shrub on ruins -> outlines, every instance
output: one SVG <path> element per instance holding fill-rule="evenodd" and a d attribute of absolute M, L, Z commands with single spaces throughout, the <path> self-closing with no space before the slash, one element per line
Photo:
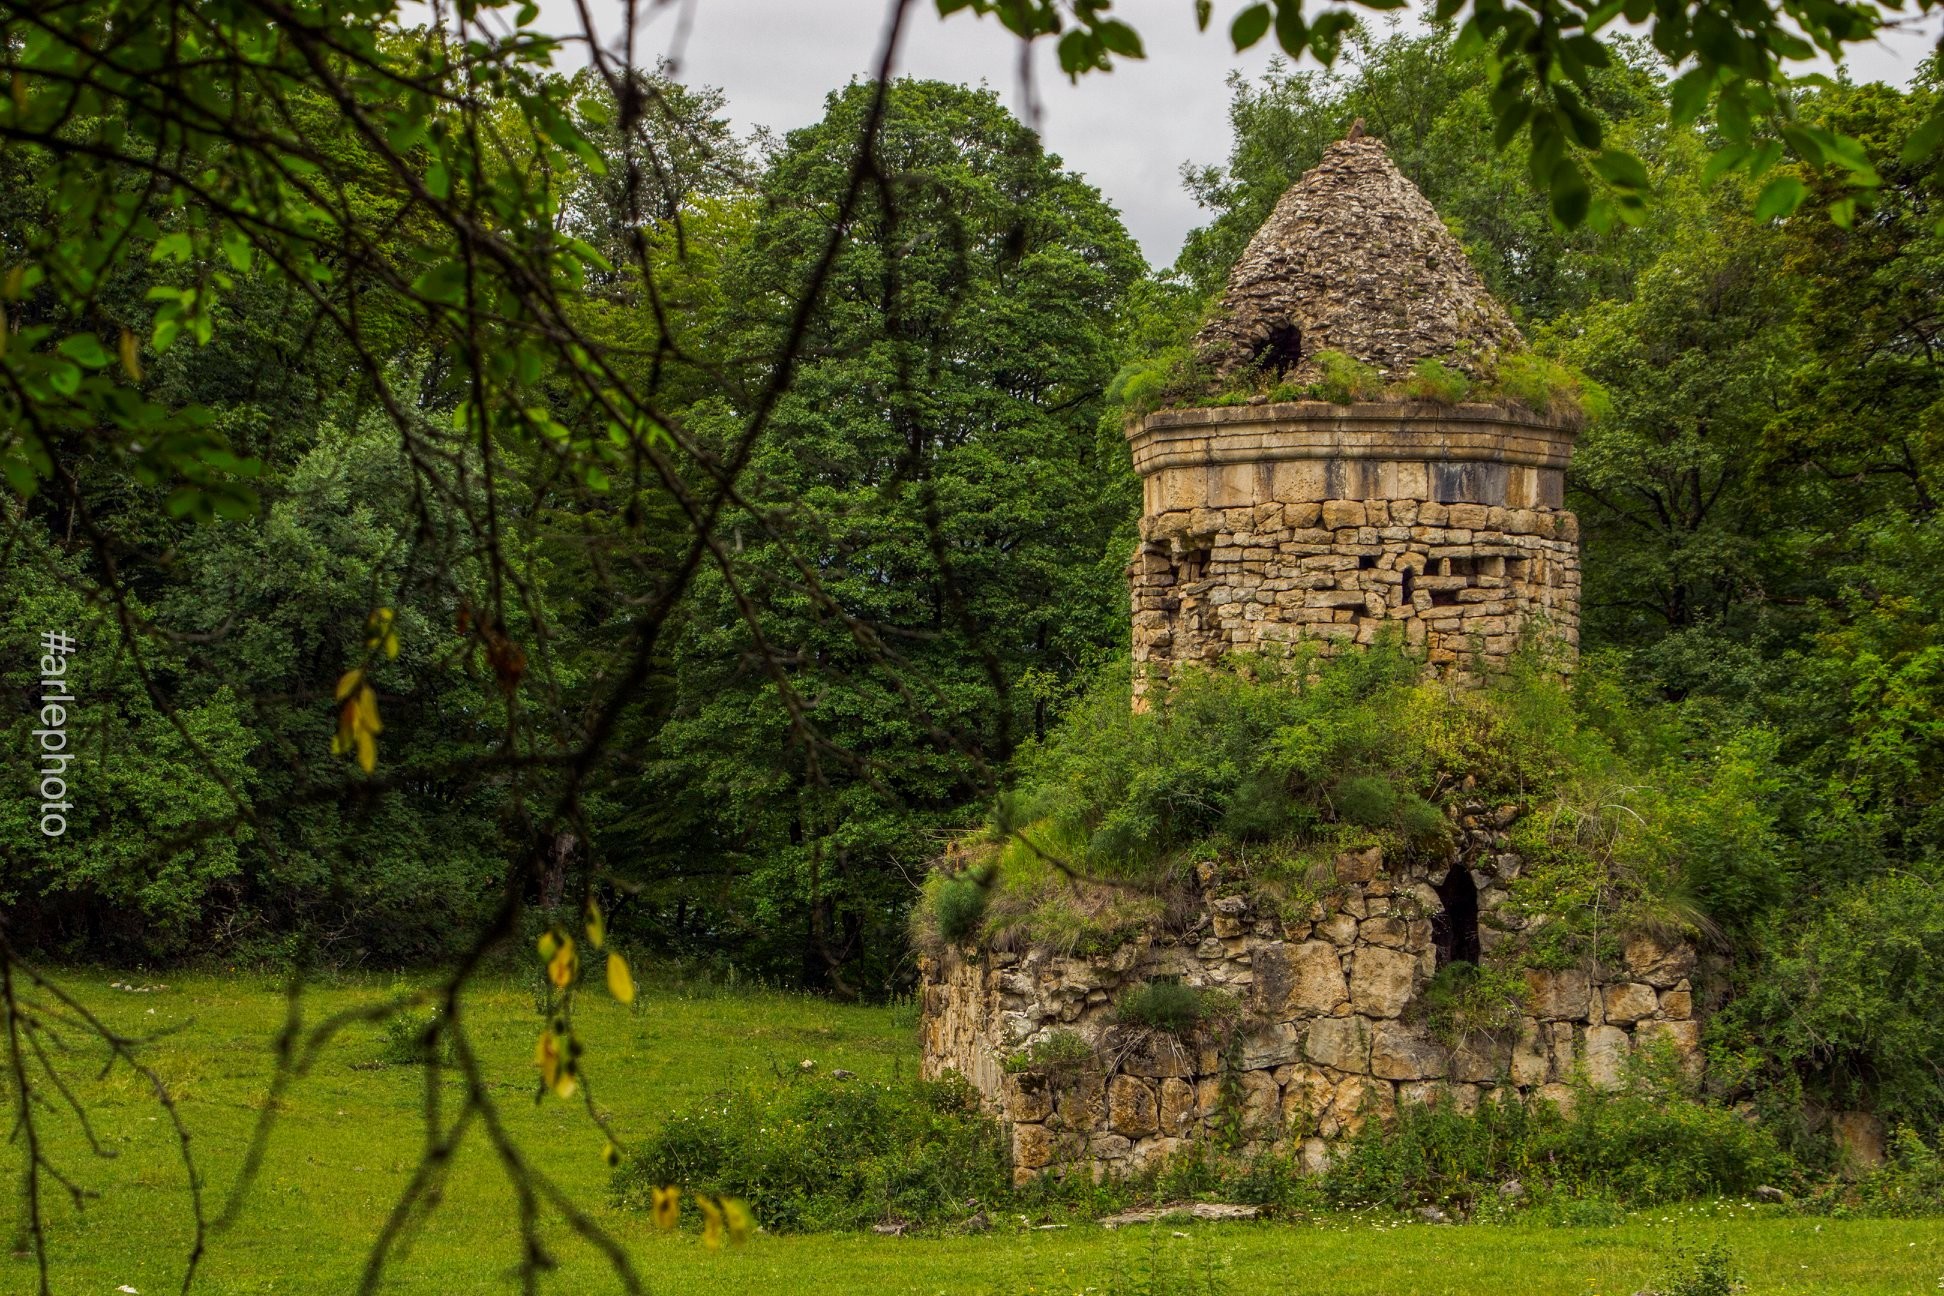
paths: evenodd
<path fill-rule="evenodd" d="M 1145 983 L 1126 992 L 1116 1006 L 1116 1016 L 1122 1023 L 1174 1036 L 1186 1036 L 1206 1025 L 1233 1020 L 1239 1015 L 1240 1006 L 1233 996 L 1221 991 L 1187 985 L 1177 980 L 1165 978 Z"/>
<path fill-rule="evenodd" d="M 1105 953 L 1156 924 L 1190 920 L 1210 876 L 1253 894 L 1266 912 L 1300 913 L 1329 885 L 1339 856 L 1377 846 L 1388 860 L 1445 859 L 1459 833 L 1496 833 L 1496 850 L 1520 856 L 1508 916 L 1545 915 L 1496 953 L 1499 963 L 1570 964 L 1635 929 L 1709 932 L 1709 905 L 1737 906 L 1775 861 L 1758 743 L 1723 743 L 1714 762 L 1672 760 L 1655 727 L 1597 679 L 1567 690 L 1546 662 L 1533 658 L 1481 686 L 1427 679 L 1412 653 L 1395 641 L 1331 659 L 1301 647 L 1286 658 L 1244 658 L 1180 673 L 1138 714 L 1128 706 L 1126 666 L 1105 673 L 1046 739 L 1021 751 L 1016 780 L 982 835 L 955 845 L 948 866 L 933 873 L 917 929 L 921 943 L 934 943 L 972 876 L 987 880 L 978 934 L 1004 946 L 1045 945 L 1069 951 Z"/>

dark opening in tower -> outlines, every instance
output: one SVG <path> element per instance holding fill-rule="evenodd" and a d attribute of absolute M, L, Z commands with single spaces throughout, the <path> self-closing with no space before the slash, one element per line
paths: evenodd
<path fill-rule="evenodd" d="M 1468 870 L 1461 864 L 1454 864 L 1441 882 L 1434 887 L 1443 907 L 1433 918 L 1433 936 L 1439 967 L 1458 960 L 1477 965 L 1480 955 L 1477 888 Z"/>
<path fill-rule="evenodd" d="M 1296 325 L 1287 323 L 1276 326 L 1256 347 L 1253 358 L 1256 365 L 1267 373 L 1280 377 L 1298 364 L 1302 357 L 1301 331 Z"/>

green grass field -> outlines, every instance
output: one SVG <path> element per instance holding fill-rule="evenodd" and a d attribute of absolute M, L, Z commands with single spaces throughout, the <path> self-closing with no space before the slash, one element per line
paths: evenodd
<path fill-rule="evenodd" d="M 1076 1293 L 1111 1290 L 1111 1276 L 1153 1245 L 1224 1270 L 1233 1293 L 1631 1294 L 1654 1275 L 1673 1242 L 1727 1241 L 1754 1292 L 1914 1293 L 1944 1290 L 1944 1222 L 1814 1221 L 1727 1207 L 1666 1210 L 1600 1229 L 1425 1225 L 1389 1217 L 1343 1217 L 1317 1224 L 1185 1225 L 1112 1233 L 1085 1222 L 1043 1231 L 1015 1219 L 980 1237 L 760 1236 L 740 1250 L 706 1253 L 691 1234 L 657 1235 L 643 1217 L 607 1208 L 600 1138 L 574 1104 L 532 1104 L 534 1013 L 531 991 L 503 982 L 479 990 L 467 1009 L 512 1131 L 537 1162 L 626 1243 L 652 1291 L 675 1293 Z M 417 1069 L 378 1065 L 381 1031 L 360 1025 L 286 1098 L 265 1173 L 235 1227 L 213 1238 L 197 1290 L 218 1293 L 336 1293 L 356 1290 L 367 1247 L 418 1157 L 422 1089 Z M 916 1068 L 913 1022 L 908 1010 L 843 1007 L 804 997 L 759 993 L 691 997 L 645 989 L 633 1012 L 589 995 L 581 1024 L 597 1095 L 624 1140 L 673 1106 L 746 1075 L 814 1062 L 879 1077 Z M 178 1095 L 216 1201 L 234 1178 L 270 1072 L 269 1044 L 284 1019 L 281 989 L 258 977 L 144 976 L 79 971 L 68 982 L 112 1022 L 131 1031 L 176 1028 L 151 1055 Z M 177 1291 L 188 1232 L 179 1163 L 163 1117 L 125 1070 L 100 1083 L 78 1053 L 84 1095 L 116 1160 L 94 1162 L 70 1127 L 58 1140 L 65 1166 L 102 1195 L 77 1216 L 62 1200 L 53 1207 L 56 1292 Z M 477 1145 L 462 1152 L 443 1203 L 392 1271 L 386 1291 L 447 1295 L 509 1290 L 517 1252 L 510 1193 Z M 546 1291 L 616 1290 L 596 1256 L 553 1223 L 548 1230 L 559 1265 Z M 390 981 L 314 989 L 305 1000 L 309 1018 L 386 994 Z M 33 1292 L 36 1272 L 17 1238 L 4 1290 Z M 110 982 L 167 983 L 147 994 L 110 989 Z"/>

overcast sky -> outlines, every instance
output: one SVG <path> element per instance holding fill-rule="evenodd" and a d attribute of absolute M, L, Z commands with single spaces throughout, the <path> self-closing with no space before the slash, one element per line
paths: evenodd
<path fill-rule="evenodd" d="M 1149 57 L 1071 85 L 1057 72 L 1050 41 L 1039 42 L 1035 88 L 1041 107 L 1040 126 L 1049 148 L 1093 182 L 1117 208 L 1152 263 L 1170 264 L 1186 233 L 1205 218 L 1179 183 L 1182 162 L 1219 162 L 1228 149 L 1226 76 L 1231 69 L 1259 75 L 1270 61 L 1270 40 L 1241 57 L 1232 53 L 1220 16 L 1237 5 L 1217 3 L 1218 20 L 1205 35 L 1195 30 L 1190 0 L 1121 0 L 1114 10 L 1141 30 Z M 661 7 L 641 49 L 642 58 L 674 48 L 684 7 L 692 12 L 678 70 L 684 82 L 717 86 L 727 94 L 730 115 L 743 131 L 759 125 L 785 131 L 817 120 L 827 92 L 874 70 L 886 0 L 695 0 Z M 1020 110 L 1017 43 L 994 21 L 963 12 L 941 20 L 931 0 L 915 0 L 902 46 L 901 73 L 993 87 L 1010 107 Z M 1936 40 L 1942 15 L 1853 56 L 1850 69 L 1855 79 L 1905 82 Z M 542 10 L 559 28 L 578 28 L 571 0 L 547 0 Z M 588 0 L 597 21 L 608 5 Z"/>

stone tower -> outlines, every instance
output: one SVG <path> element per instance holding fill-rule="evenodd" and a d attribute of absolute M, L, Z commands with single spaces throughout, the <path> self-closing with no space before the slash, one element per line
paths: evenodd
<path fill-rule="evenodd" d="M 1438 674 L 1501 667 L 1527 632 L 1540 625 L 1557 638 L 1568 666 L 1577 642 L 1579 583 L 1576 518 L 1563 509 L 1564 476 L 1573 444 L 1573 428 L 1504 402 L 1444 404 L 1398 397 L 1337 404 L 1308 400 L 1277 404 L 1260 395 L 1248 403 L 1164 409 L 1148 416 L 1129 432 L 1134 465 L 1145 485 L 1141 540 L 1131 568 L 1136 704 L 1150 682 L 1167 679 L 1178 665 L 1241 651 L 1278 651 L 1298 639 L 1367 645 L 1393 625 Z M 1307 384 L 1324 374 L 1319 352 L 1338 352 L 1374 369 L 1385 383 L 1406 383 L 1419 361 L 1432 360 L 1475 379 L 1489 377 L 1498 358 L 1524 346 L 1515 326 L 1484 286 L 1437 214 L 1373 138 L 1351 138 L 1330 145 L 1321 163 L 1288 190 L 1233 269 L 1221 306 L 1196 339 L 1198 359 L 1219 380 L 1254 366 L 1263 383 Z"/>

